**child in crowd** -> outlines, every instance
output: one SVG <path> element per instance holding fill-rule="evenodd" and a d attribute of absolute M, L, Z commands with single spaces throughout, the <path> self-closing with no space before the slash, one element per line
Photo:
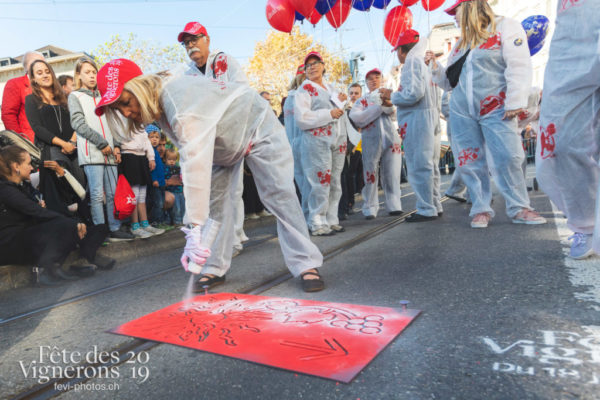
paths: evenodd
<path fill-rule="evenodd" d="M 148 138 L 154 150 L 155 162 L 155 168 L 151 171 L 152 185 L 150 188 L 150 194 L 151 204 L 149 214 L 149 220 L 152 226 L 162 229 L 169 230 L 171 226 L 164 224 L 165 216 L 165 210 L 172 208 L 174 201 L 174 196 L 170 193 L 166 193 L 165 172 L 165 166 L 161 158 L 159 151 L 161 136 L 160 128 L 153 124 L 149 124 L 145 129 L 148 134 Z M 164 144 L 163 146 L 163 155 L 164 153 Z"/>
<path fill-rule="evenodd" d="M 164 230 L 153 227 L 148 222 L 146 206 L 146 191 L 148 186 L 152 184 L 152 179 L 149 172 L 156 167 L 154 150 L 146 133 L 144 130 L 136 130 L 132 136 L 131 141 L 124 141 L 121 146 L 122 162 L 121 160 L 122 171 L 131 186 L 136 198 L 136 207 L 131 217 L 132 223 L 131 228 L 131 232 L 135 237 L 144 239 L 156 235 L 164 234 Z"/>
<path fill-rule="evenodd" d="M 173 207 L 169 212 L 173 225 L 183 225 L 183 218 L 185 211 L 185 200 L 183 194 L 183 186 L 181 178 L 181 170 L 178 161 L 179 156 L 177 151 L 174 149 L 166 149 L 165 153 L 166 167 L 165 177 L 166 179 L 166 192 L 174 194 L 175 200 Z"/>

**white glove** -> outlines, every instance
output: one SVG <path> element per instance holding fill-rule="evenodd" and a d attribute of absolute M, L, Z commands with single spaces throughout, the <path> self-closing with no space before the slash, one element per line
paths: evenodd
<path fill-rule="evenodd" d="M 379 89 L 377 89 L 369 94 L 369 100 L 373 103 L 377 105 L 382 105 L 382 101 L 381 96 Z"/>
<path fill-rule="evenodd" d="M 184 248 L 184 251 L 181 257 L 181 263 L 185 271 L 188 272 L 190 262 L 199 266 L 204 265 L 211 254 L 210 249 L 201 245 L 201 226 L 196 226 L 193 228 L 182 227 L 181 229 L 186 235 L 186 244 Z"/>

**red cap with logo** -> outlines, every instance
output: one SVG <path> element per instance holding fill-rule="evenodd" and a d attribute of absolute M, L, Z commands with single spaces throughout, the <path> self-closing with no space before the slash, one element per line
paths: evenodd
<path fill-rule="evenodd" d="M 297 70 L 296 75 L 300 75 L 305 73 L 305 65 L 303 64 L 301 65 L 297 68 Z"/>
<path fill-rule="evenodd" d="M 324 61 L 320 53 L 315 51 L 308 53 L 304 60 L 304 64 L 306 64 L 307 60 L 312 57 L 318 58 L 321 62 L 325 62 Z"/>
<path fill-rule="evenodd" d="M 396 51 L 400 46 L 413 43 L 417 43 L 419 40 L 420 35 L 418 31 L 412 29 L 408 29 L 399 36 L 393 49 L 392 52 Z"/>
<path fill-rule="evenodd" d="M 107 63 L 98 71 L 97 78 L 97 87 L 102 97 L 100 101 L 96 106 L 95 111 L 96 115 L 101 116 L 104 112 L 104 107 L 115 102 L 121 95 L 125 84 L 132 79 L 143 74 L 140 68 L 132 61 L 125 59 L 115 59 Z"/>
<path fill-rule="evenodd" d="M 457 0 L 455 4 L 452 5 L 452 6 L 445 10 L 446 13 L 452 16 L 456 15 L 457 10 L 456 9 L 460 4 L 467 1 L 472 1 L 470 0 Z"/>
<path fill-rule="evenodd" d="M 182 42 L 185 34 L 188 34 L 196 36 L 201 35 L 208 36 L 207 30 L 206 29 L 203 25 L 198 22 L 190 22 L 185 25 L 185 26 L 183 31 L 179 33 L 178 38 L 178 42 Z"/>
<path fill-rule="evenodd" d="M 365 80 L 367 80 L 370 74 L 376 73 L 381 75 L 382 73 L 380 69 L 376 68 L 373 69 L 367 72 L 365 76 Z"/>

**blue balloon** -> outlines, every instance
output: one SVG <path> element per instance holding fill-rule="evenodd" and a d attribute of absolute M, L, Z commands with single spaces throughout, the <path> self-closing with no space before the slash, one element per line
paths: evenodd
<path fill-rule="evenodd" d="M 527 35 L 530 52 L 532 56 L 541 50 L 542 48 L 549 29 L 549 25 L 550 21 L 546 16 L 542 15 L 534 15 L 525 19 L 522 23 L 522 25 Z"/>
<path fill-rule="evenodd" d="M 315 6 L 315 8 L 321 15 L 325 15 L 331 8 L 333 6 L 337 3 L 338 0 L 318 0 Z"/>
<path fill-rule="evenodd" d="M 296 11 L 295 14 L 295 20 L 298 21 L 302 21 L 306 18 L 303 15 Z"/>
<path fill-rule="evenodd" d="M 373 5 L 373 7 L 380 9 L 385 9 L 391 1 L 392 0 L 374 0 Z"/>
<path fill-rule="evenodd" d="M 368 11 L 373 4 L 374 0 L 355 0 L 353 5 L 353 9 L 354 8 L 360 11 Z"/>

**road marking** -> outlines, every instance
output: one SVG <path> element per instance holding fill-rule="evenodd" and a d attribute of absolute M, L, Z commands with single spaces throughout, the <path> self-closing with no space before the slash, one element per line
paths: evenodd
<path fill-rule="evenodd" d="M 564 259 L 564 263 L 567 269 L 569 275 L 569 279 L 576 290 L 574 294 L 576 299 L 592 303 L 590 306 L 596 311 L 600 311 L 600 256 L 593 256 L 584 260 L 575 260 L 568 257 L 570 245 L 566 238 L 571 235 L 572 231 L 567 226 L 567 221 L 559 210 L 551 203 L 554 214 L 554 220 L 560 242 L 563 247 Z"/>

